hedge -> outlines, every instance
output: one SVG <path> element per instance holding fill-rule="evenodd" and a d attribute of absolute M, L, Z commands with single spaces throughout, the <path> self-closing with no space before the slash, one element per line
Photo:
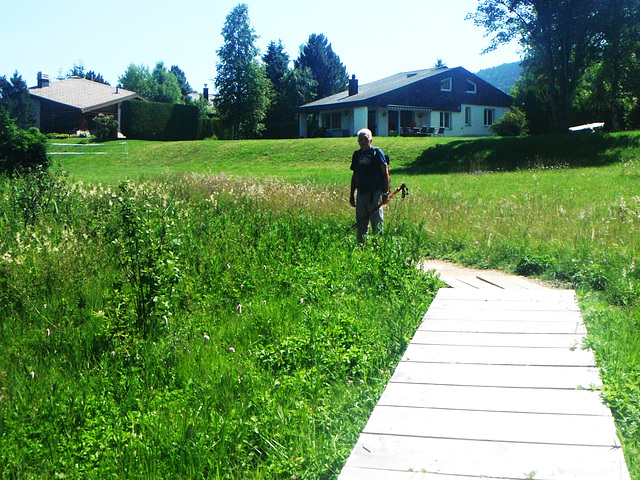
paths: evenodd
<path fill-rule="evenodd" d="M 165 140 L 169 141 L 182 140 L 194 140 L 199 138 L 200 130 L 199 109 L 194 106 L 153 102 L 136 101 L 129 100 L 122 103 L 121 118 L 121 131 L 127 138 L 147 140 Z"/>

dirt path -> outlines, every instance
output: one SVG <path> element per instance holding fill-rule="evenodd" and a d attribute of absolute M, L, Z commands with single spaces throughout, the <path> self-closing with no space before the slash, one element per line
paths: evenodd
<path fill-rule="evenodd" d="M 471 268 L 440 260 L 425 260 L 421 265 L 424 270 L 435 270 L 441 280 L 443 280 L 450 288 L 493 289 L 517 289 L 521 290 L 548 289 L 557 289 L 561 287 L 536 279 L 514 275 L 510 275 L 498 270 L 484 270 Z"/>

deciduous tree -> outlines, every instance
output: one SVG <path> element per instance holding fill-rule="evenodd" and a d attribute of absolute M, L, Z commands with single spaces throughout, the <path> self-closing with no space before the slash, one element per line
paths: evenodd
<path fill-rule="evenodd" d="M 148 100 L 165 103 L 184 103 L 183 97 L 178 79 L 175 74 L 170 71 L 165 67 L 163 62 L 159 61 L 151 72 L 146 65 L 139 65 L 130 64 L 127 68 L 124 75 L 119 78 L 119 86 L 128 90 L 134 91 Z"/>
<path fill-rule="evenodd" d="M 127 68 L 123 76 L 119 77 L 119 86 L 128 90 L 133 91 L 146 98 L 150 98 L 153 90 L 153 79 L 147 65 L 138 65 L 130 64 Z"/>
<path fill-rule="evenodd" d="M 553 129 L 564 129 L 572 119 L 572 104 L 579 82 L 588 66 L 593 46 L 595 30 L 594 13 L 598 2 L 594 0 L 483 0 L 475 12 L 467 17 L 473 20 L 476 25 L 484 27 L 491 38 L 490 46 L 484 51 L 491 51 L 500 45 L 516 40 L 523 46 L 528 57 L 535 57 L 536 61 L 529 65 L 540 70 L 533 73 L 545 80 L 552 117 Z"/>
<path fill-rule="evenodd" d="M 163 62 L 158 62 L 151 74 L 153 82 L 152 83 L 151 100 L 164 103 L 184 103 L 183 97 L 178 80 L 174 74 L 165 67 Z"/>

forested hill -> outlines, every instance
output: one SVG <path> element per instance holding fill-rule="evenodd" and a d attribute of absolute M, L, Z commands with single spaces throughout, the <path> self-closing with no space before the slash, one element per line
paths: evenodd
<path fill-rule="evenodd" d="M 521 74 L 522 70 L 519 62 L 515 62 L 511 63 L 506 63 L 498 66 L 480 70 L 476 73 L 479 77 L 505 92 L 510 94 L 510 91 Z"/>

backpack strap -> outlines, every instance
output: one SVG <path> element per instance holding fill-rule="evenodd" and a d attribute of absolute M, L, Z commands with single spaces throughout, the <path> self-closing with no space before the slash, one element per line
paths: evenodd
<path fill-rule="evenodd" d="M 374 151 L 374 155 L 376 155 L 382 160 L 389 166 L 390 159 L 389 155 L 384 154 L 382 154 L 381 149 L 377 147 L 372 147 L 372 148 Z"/>

